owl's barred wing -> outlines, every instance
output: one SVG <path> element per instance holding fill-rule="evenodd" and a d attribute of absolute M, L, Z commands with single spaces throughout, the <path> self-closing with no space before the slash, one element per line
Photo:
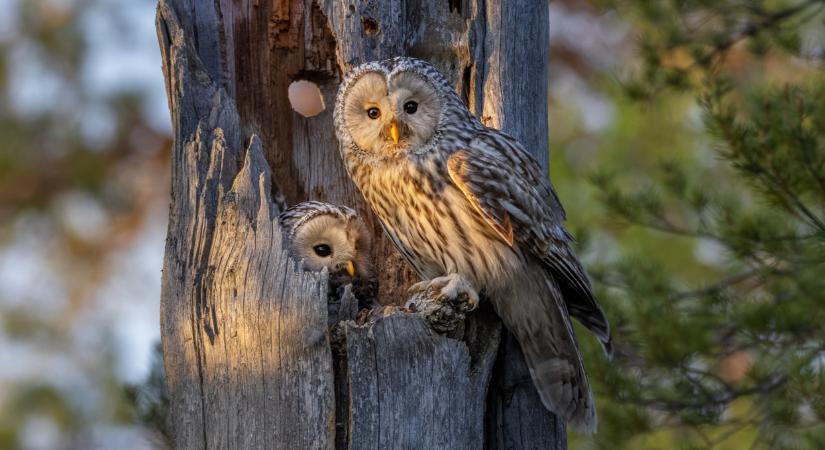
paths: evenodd
<path fill-rule="evenodd" d="M 495 130 L 486 130 L 478 133 L 466 149 L 453 153 L 447 162 L 450 178 L 487 222 L 508 245 L 519 244 L 544 264 L 559 284 L 569 313 L 583 324 L 597 336 L 609 357 L 612 353 L 612 344 L 608 322 L 593 293 L 589 279 L 570 246 L 572 238 L 563 226 L 565 213 L 555 192 L 537 163 L 514 138 Z"/>
<path fill-rule="evenodd" d="M 448 161 L 448 170 L 452 181 L 462 192 L 476 210 L 496 232 L 509 246 L 513 246 L 514 238 L 512 224 L 508 214 L 504 211 L 497 209 L 486 203 L 482 203 L 485 199 L 480 199 L 474 194 L 471 177 L 463 175 L 472 170 L 462 152 L 457 152 Z"/>

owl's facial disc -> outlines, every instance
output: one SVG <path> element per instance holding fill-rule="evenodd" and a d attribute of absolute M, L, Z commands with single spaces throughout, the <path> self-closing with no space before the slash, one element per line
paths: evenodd
<path fill-rule="evenodd" d="M 352 87 L 345 109 L 345 122 L 355 143 L 362 149 L 370 153 L 381 156 L 391 156 L 417 149 L 427 143 L 436 131 L 441 112 L 441 100 L 432 85 L 421 76 L 411 72 L 400 72 L 387 81 L 384 75 L 376 72 L 363 75 Z"/>
<path fill-rule="evenodd" d="M 347 269 L 357 253 L 357 248 L 347 229 L 347 222 L 338 217 L 330 215 L 319 215 L 306 223 L 298 229 L 292 239 L 292 250 L 296 257 L 303 260 L 306 269 L 317 271 L 327 268 L 331 273 Z"/>

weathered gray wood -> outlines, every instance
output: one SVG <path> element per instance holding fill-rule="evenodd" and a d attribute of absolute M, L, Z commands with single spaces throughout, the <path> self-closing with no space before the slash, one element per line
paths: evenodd
<path fill-rule="evenodd" d="M 373 326 L 356 326 L 351 323 L 346 326 L 347 348 L 352 415 L 349 421 L 350 449 L 384 448 L 411 449 L 478 449 L 483 447 L 485 395 L 489 373 L 493 360 L 495 345 L 478 360 L 472 360 L 468 347 L 462 342 L 436 334 L 415 316 L 395 314 L 376 322 Z"/>
<path fill-rule="evenodd" d="M 334 437 L 333 377 L 330 348 L 326 334 L 326 279 L 318 274 L 299 272 L 281 247 L 281 237 L 276 218 L 277 210 L 270 198 L 270 171 L 262 151 L 261 140 L 253 135 L 245 152 L 241 146 L 239 117 L 230 98 L 211 80 L 181 27 L 174 11 L 162 2 L 158 16 L 158 26 L 176 138 L 173 156 L 172 202 L 162 285 L 162 313 L 163 349 L 171 407 L 173 437 L 178 448 L 331 448 Z"/>
<path fill-rule="evenodd" d="M 342 169 L 330 112 L 342 73 L 359 62 L 407 54 L 429 60 L 451 79 L 470 105 L 488 124 L 499 126 L 521 139 L 546 168 L 547 157 L 547 12 L 544 0 L 358 0 L 160 0 L 158 26 L 175 136 L 172 203 L 162 291 L 162 333 L 175 440 L 180 448 L 505 448 L 565 448 L 564 427 L 539 404 L 516 343 L 506 338 L 500 350 L 501 325 L 487 306 L 471 313 L 461 340 L 435 334 L 420 317 L 398 312 L 369 325 L 343 324 L 333 335 L 332 349 L 328 338 L 325 279 L 298 272 L 280 249 L 280 232 L 272 221 L 276 208 L 272 203 L 269 169 L 289 204 L 310 198 L 347 204 L 358 208 L 377 237 L 374 253 L 382 303 L 403 304 L 411 272 L 388 242 Z M 318 116 L 306 119 L 291 110 L 285 93 L 290 82 L 301 77 L 317 83 L 329 108 Z"/>
<path fill-rule="evenodd" d="M 485 7 L 483 23 L 480 18 L 477 26 L 483 30 L 476 33 L 483 41 L 482 52 L 474 59 L 482 64 L 481 78 L 476 85 L 475 98 L 476 112 L 490 126 L 504 130 L 517 138 L 544 168 L 548 168 L 548 117 L 547 96 L 548 92 L 549 12 L 544 1 L 528 0 L 500 0 L 482 2 Z"/>

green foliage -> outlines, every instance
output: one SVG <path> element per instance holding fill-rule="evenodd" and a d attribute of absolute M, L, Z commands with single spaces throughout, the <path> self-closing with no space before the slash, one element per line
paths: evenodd
<path fill-rule="evenodd" d="M 805 56 L 801 35 L 807 25 L 822 20 L 820 15 L 825 7 L 822 0 L 754 0 L 745 1 L 683 0 L 638 1 L 603 0 L 595 2 L 604 7 L 617 9 L 643 33 L 638 48 L 643 65 L 638 77 L 626 83 L 626 93 L 635 99 L 650 99 L 667 88 L 688 92 L 704 81 L 715 76 L 719 70 L 731 66 L 730 51 L 744 45 L 751 55 L 764 58 L 778 52 L 795 56 Z"/>
<path fill-rule="evenodd" d="M 685 95 L 695 98 L 703 113 L 705 141 L 711 141 L 715 162 L 697 149 L 693 159 L 680 152 L 659 158 L 657 167 L 638 176 L 608 159 L 590 178 L 613 227 L 588 233 L 612 235 L 620 245 L 616 257 L 590 266 L 616 334 L 618 353 L 612 364 L 601 360 L 594 345 L 587 341 L 588 363 L 598 392 L 601 420 L 599 433 L 591 440 L 576 443 L 601 448 L 773 448 L 818 449 L 825 443 L 825 398 L 822 387 L 825 376 L 825 118 L 825 75 L 814 62 L 804 60 L 801 35 L 812 26 L 821 26 L 825 1 L 678 1 L 653 2 L 607 2 L 643 31 L 639 46 L 642 63 L 637 75 L 624 84 L 622 94 L 629 101 L 653 106 Z M 766 66 L 781 61 L 786 70 L 766 71 Z M 617 232 L 616 222 L 627 227 Z"/>
<path fill-rule="evenodd" d="M 173 448 L 171 433 L 167 416 L 169 409 L 169 399 L 166 392 L 162 348 L 158 342 L 153 353 L 150 372 L 146 379 L 141 384 L 125 386 L 125 392 L 127 397 L 134 406 L 134 411 L 136 422 L 144 426 L 155 434 L 158 441 L 162 442 L 165 448 Z"/>

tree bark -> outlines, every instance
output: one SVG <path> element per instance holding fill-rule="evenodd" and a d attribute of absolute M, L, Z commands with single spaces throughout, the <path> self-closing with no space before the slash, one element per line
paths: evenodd
<path fill-rule="evenodd" d="M 364 327 L 346 321 L 331 335 L 327 327 L 326 275 L 301 272 L 282 249 L 274 195 L 283 195 L 289 205 L 309 198 L 354 206 L 365 217 L 377 239 L 374 254 L 383 304 L 402 304 L 413 274 L 381 233 L 381 229 L 344 172 L 330 115 L 341 74 L 360 62 L 402 55 L 424 58 L 440 68 L 483 121 L 515 135 L 547 168 L 547 60 L 548 12 L 544 0 L 208 0 L 160 0 L 157 25 L 174 134 L 172 201 L 162 284 L 162 337 L 173 437 L 178 448 L 566 448 L 564 425 L 541 406 L 516 342 L 505 333 L 489 307 L 470 314 L 461 340 L 433 332 L 419 316 L 397 312 Z M 328 109 L 308 119 L 292 111 L 286 94 L 289 83 L 302 78 L 318 84 Z"/>

